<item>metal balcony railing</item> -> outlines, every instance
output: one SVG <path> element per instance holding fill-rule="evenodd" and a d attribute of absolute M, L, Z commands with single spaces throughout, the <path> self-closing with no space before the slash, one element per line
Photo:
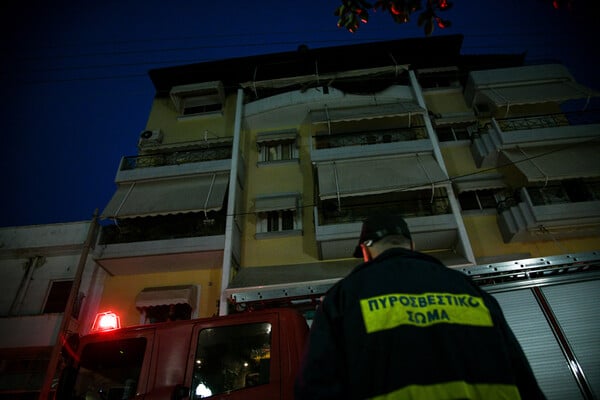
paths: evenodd
<path fill-rule="evenodd" d="M 329 201 L 323 202 L 319 208 L 319 225 L 328 225 L 349 223 L 363 221 L 368 215 L 379 214 L 402 215 L 406 218 L 440 215 L 451 213 L 450 205 L 447 197 L 437 196 L 432 199 L 425 200 L 419 199 L 403 201 L 399 201 L 391 203 L 379 203 L 367 202 L 350 206 L 344 205 L 344 201 L 342 198 L 342 206 L 338 208 L 337 201 Z"/>
<path fill-rule="evenodd" d="M 119 224 L 102 226 L 99 243 L 104 245 L 111 244 L 141 242 L 146 241 L 176 239 L 207 236 L 223 235 L 225 232 L 225 225 L 226 219 L 224 213 L 220 212 L 209 212 L 207 216 L 203 213 L 169 215 L 163 216 L 136 218 L 119 221 Z"/>
<path fill-rule="evenodd" d="M 590 110 L 586 111 L 561 113 L 533 116 L 513 118 L 496 119 L 498 125 L 503 132 L 522 130 L 526 130 L 574 125 L 582 125 L 596 123 L 600 123 L 600 110 Z"/>
<path fill-rule="evenodd" d="M 121 171 L 141 168 L 156 167 L 174 165 L 179 165 L 189 163 L 203 162 L 217 160 L 230 159 L 232 155 L 232 146 L 221 146 L 199 149 L 152 154 L 148 155 L 129 156 L 125 157 L 121 167 Z"/>
<path fill-rule="evenodd" d="M 324 133 L 314 136 L 315 149 L 336 148 L 350 146 L 359 146 L 383 143 L 388 143 L 408 141 L 428 138 L 424 125 L 418 127 L 393 129 L 387 130 L 381 130 L 365 132 L 330 134 Z"/>

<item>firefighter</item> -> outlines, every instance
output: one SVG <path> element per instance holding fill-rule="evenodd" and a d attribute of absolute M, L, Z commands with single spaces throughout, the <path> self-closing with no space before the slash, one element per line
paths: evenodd
<path fill-rule="evenodd" d="M 366 260 L 329 290 L 315 314 L 303 362 L 295 387 L 296 399 L 514 399 L 545 399 L 521 348 L 505 319 L 497 301 L 460 272 L 446 267 L 434 257 L 414 251 L 414 243 L 404 218 L 396 216 L 378 216 L 365 219 L 354 256 Z"/>

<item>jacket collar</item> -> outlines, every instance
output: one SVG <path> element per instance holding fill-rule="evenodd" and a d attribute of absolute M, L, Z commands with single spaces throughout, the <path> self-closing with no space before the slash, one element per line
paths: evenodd
<path fill-rule="evenodd" d="M 391 258 L 400 257 L 408 259 L 416 259 L 426 261 L 440 265 L 445 266 L 442 262 L 435 258 L 426 254 L 415 251 L 410 250 L 401 248 L 392 248 L 386 250 L 374 259 L 371 261 L 358 265 L 354 270 L 358 270 L 373 264 L 383 262 Z"/>

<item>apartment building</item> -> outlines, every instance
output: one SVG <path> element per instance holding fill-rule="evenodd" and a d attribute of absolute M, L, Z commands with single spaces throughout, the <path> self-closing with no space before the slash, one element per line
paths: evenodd
<path fill-rule="evenodd" d="M 563 66 L 555 64 L 525 65 L 524 55 L 461 55 L 462 36 L 455 35 L 315 49 L 302 46 L 293 51 L 150 70 L 156 93 L 146 126 L 139 130 L 139 154 L 123 157 L 116 173 L 116 191 L 102 213 L 102 230 L 93 258 L 107 275 L 97 310 L 118 312 L 124 325 L 227 314 L 247 308 L 286 305 L 308 311 L 329 286 L 349 272 L 359 260 L 352 258 L 363 218 L 373 212 L 404 214 L 418 250 L 434 255 L 450 267 L 475 275 L 490 284 L 520 281 L 518 294 L 500 284 L 498 296 L 520 338 L 531 341 L 527 351 L 547 389 L 557 398 L 591 390 L 567 364 L 579 360 L 592 374 L 597 363 L 592 337 L 585 333 L 576 352 L 585 360 L 562 359 L 564 344 L 553 329 L 570 323 L 556 312 L 555 326 L 543 326 L 533 334 L 525 321 L 542 320 L 571 293 L 578 300 L 562 312 L 568 315 L 597 300 L 600 233 L 600 119 L 593 105 L 597 92 L 579 84 Z M 522 280 L 558 278 L 573 271 L 562 285 L 542 290 Z M 552 356 L 553 369 L 543 363 Z"/>
<path fill-rule="evenodd" d="M 0 284 L 0 399 L 36 399 L 44 382 L 54 352 L 54 371 L 59 364 L 59 354 L 61 338 L 73 333 L 88 333 L 102 293 L 104 273 L 93 260 L 91 253 L 96 230 L 91 221 L 80 222 L 0 228 L 0 266 L 2 273 Z M 65 308 L 73 290 L 73 307 L 69 307 L 69 316 L 65 321 Z M 49 376 L 50 384 L 55 376 Z"/>

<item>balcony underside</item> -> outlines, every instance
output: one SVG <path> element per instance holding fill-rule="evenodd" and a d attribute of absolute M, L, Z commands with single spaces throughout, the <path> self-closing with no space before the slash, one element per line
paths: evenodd
<path fill-rule="evenodd" d="M 461 265 L 467 263 L 465 257 L 460 254 L 455 253 L 459 238 L 457 225 L 452 213 L 432 216 L 407 218 L 407 222 L 412 234 L 416 249 L 423 252 L 429 252 L 451 265 Z M 316 237 L 323 260 L 328 260 L 351 257 L 357 244 L 361 226 L 361 222 L 352 222 L 317 226 L 316 230 Z"/>
<path fill-rule="evenodd" d="M 95 261 L 111 275 L 120 275 L 143 274 L 163 272 L 171 272 L 210 268 L 222 268 L 223 252 L 225 242 L 224 235 L 198 237 L 128 243 L 112 244 L 99 247 L 94 255 Z"/>

